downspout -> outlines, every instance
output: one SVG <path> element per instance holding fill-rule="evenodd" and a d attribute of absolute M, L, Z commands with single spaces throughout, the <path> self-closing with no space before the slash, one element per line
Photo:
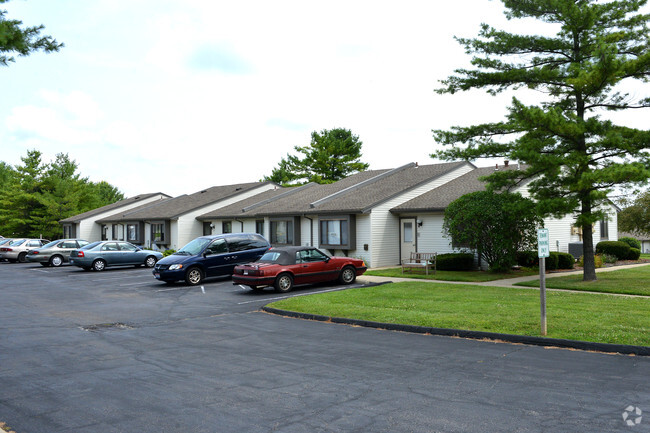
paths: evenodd
<path fill-rule="evenodd" d="M 235 221 L 240 223 L 241 230 L 240 231 L 242 234 L 244 231 L 244 222 L 241 220 L 239 220 L 235 219 Z"/>

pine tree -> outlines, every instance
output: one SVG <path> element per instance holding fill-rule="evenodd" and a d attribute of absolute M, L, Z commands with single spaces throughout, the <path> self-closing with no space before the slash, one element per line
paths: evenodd
<path fill-rule="evenodd" d="M 592 0 L 503 0 L 507 19 L 534 18 L 559 30 L 552 36 L 510 34 L 483 23 L 477 39 L 457 38 L 468 54 L 473 54 L 473 69 L 456 69 L 455 74 L 442 82 L 444 86 L 436 91 L 442 94 L 481 88 L 493 95 L 511 89 L 529 88 L 546 95 L 538 105 L 528 105 L 514 97 L 505 121 L 434 131 L 434 137 L 440 143 L 451 147 L 431 155 L 447 159 L 502 158 L 525 163 L 524 169 L 496 172 L 487 178 L 493 188 L 512 187 L 530 179 L 529 189 L 542 215 L 559 217 L 577 213 L 576 224 L 583 228 L 584 280 L 596 280 L 592 224 L 604 217 L 603 206 L 607 204 L 607 195 L 614 186 L 644 183 L 650 176 L 650 132 L 618 125 L 601 117 L 603 110 L 620 111 L 650 107 L 650 98 L 621 92 L 619 84 L 625 81 L 639 80 L 647 83 L 650 77 L 650 34 L 648 30 L 650 15 L 638 13 L 648 0 L 625 0 L 604 2 Z"/>
<path fill-rule="evenodd" d="M 11 62 L 15 62 L 15 55 L 26 56 L 32 52 L 41 50 L 45 52 L 50 52 L 59 51 L 64 45 L 58 42 L 50 36 L 40 36 L 40 32 L 44 29 L 44 25 L 24 28 L 20 27 L 22 22 L 18 20 L 9 20 L 5 18 L 6 10 L 0 10 L 0 65 L 6 66 Z M 5 3 L 10 0 L 0 0 L 0 4 Z"/>

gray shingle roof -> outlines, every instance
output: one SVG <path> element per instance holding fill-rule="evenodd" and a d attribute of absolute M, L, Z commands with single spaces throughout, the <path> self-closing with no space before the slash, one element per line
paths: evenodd
<path fill-rule="evenodd" d="M 208 212 L 197 217 L 198 220 L 208 220 L 218 218 L 240 218 L 245 212 L 248 215 L 255 215 L 253 211 L 257 208 L 264 206 L 273 201 L 288 197 L 302 190 L 315 186 L 317 184 L 311 183 L 298 187 L 279 187 L 275 189 L 265 191 L 253 196 L 230 205 Z"/>
<path fill-rule="evenodd" d="M 158 220 L 173 219 L 184 214 L 197 209 L 232 197 L 249 191 L 271 182 L 253 182 L 246 183 L 212 187 L 189 195 L 185 194 L 174 198 L 162 201 L 152 205 L 147 205 L 121 213 L 117 213 L 101 220 L 97 222 L 135 221 L 144 220 Z"/>
<path fill-rule="evenodd" d="M 305 185 L 285 195 L 280 195 L 276 198 L 265 203 L 260 203 L 270 198 L 271 194 L 258 196 L 200 216 L 199 219 L 252 217 L 334 213 L 361 213 L 393 197 L 447 173 L 467 163 L 455 162 L 420 166 L 412 164 L 390 170 L 371 170 L 357 173 L 332 184 L 314 185 Z M 258 206 L 250 207 L 258 199 Z"/>
<path fill-rule="evenodd" d="M 113 203 L 99 208 L 76 215 L 60 220 L 59 223 L 77 223 L 84 219 L 107 212 L 120 210 L 119 208 L 135 203 L 139 202 L 157 195 L 162 195 L 167 198 L 171 197 L 167 195 L 159 192 L 155 193 L 142 194 Z"/>
<path fill-rule="evenodd" d="M 488 175 L 495 171 L 495 167 L 482 167 L 477 168 L 434 189 L 402 204 L 391 209 L 393 213 L 432 211 L 441 211 L 447 208 L 451 202 L 466 194 L 478 191 L 485 190 L 486 183 L 478 179 Z M 498 168 L 503 169 L 503 167 Z"/>

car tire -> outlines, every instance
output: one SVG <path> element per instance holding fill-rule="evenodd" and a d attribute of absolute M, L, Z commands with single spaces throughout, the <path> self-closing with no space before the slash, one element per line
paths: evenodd
<path fill-rule="evenodd" d="M 17 259 L 19 263 L 25 263 L 26 261 L 26 257 L 27 253 L 25 252 L 20 252 Z"/>
<path fill-rule="evenodd" d="M 188 269 L 185 275 L 185 281 L 188 285 L 192 285 L 192 286 L 200 284 L 203 281 L 204 277 L 203 271 L 197 267 L 192 267 Z"/>
<path fill-rule="evenodd" d="M 104 270 L 106 267 L 106 263 L 104 260 L 100 259 L 96 260 L 95 260 L 92 265 L 92 269 L 99 272 Z"/>
<path fill-rule="evenodd" d="M 153 268 L 155 265 L 157 261 L 156 257 L 154 256 L 148 256 L 145 260 L 144 265 L 148 268 Z"/>
<path fill-rule="evenodd" d="M 288 273 L 283 273 L 278 276 L 275 281 L 274 285 L 276 292 L 283 293 L 289 292 L 293 287 L 293 277 Z"/>
<path fill-rule="evenodd" d="M 340 283 L 345 285 L 354 283 L 356 279 L 356 271 L 353 267 L 349 266 L 345 266 L 342 270 L 339 276 L 339 281 Z"/>
<path fill-rule="evenodd" d="M 51 257 L 49 261 L 49 265 L 55 267 L 60 267 L 63 263 L 64 260 L 62 256 L 58 255 L 55 255 Z"/>

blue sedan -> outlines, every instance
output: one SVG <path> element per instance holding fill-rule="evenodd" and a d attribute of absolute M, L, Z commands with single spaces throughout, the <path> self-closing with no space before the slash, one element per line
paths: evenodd
<path fill-rule="evenodd" d="M 162 259 L 162 253 L 150 250 L 145 250 L 128 242 L 120 241 L 102 241 L 91 243 L 79 249 L 72 251 L 70 255 L 70 264 L 81 267 L 85 270 L 90 270 L 101 271 L 110 266 L 123 266 L 132 265 L 139 266 L 143 265 L 150 268 L 154 267 L 158 260 Z"/>

